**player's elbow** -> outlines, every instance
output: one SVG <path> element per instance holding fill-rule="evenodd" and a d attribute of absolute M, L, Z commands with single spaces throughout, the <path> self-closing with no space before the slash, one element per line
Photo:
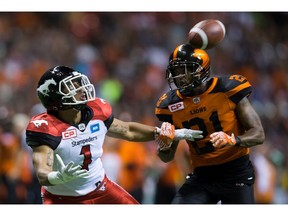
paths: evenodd
<path fill-rule="evenodd" d="M 260 144 L 264 143 L 265 139 L 265 134 L 264 130 L 260 130 L 257 137 L 257 143 Z"/>
<path fill-rule="evenodd" d="M 265 140 L 265 134 L 263 129 L 257 128 L 259 129 L 255 130 L 253 138 L 253 139 L 250 141 L 254 143 L 254 145 L 256 145 L 263 144 Z"/>

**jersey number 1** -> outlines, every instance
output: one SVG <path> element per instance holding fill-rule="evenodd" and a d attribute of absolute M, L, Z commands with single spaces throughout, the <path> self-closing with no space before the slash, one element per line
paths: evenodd
<path fill-rule="evenodd" d="M 92 158 L 90 149 L 90 145 L 85 145 L 87 146 L 82 146 L 82 148 L 80 154 L 83 154 L 84 155 L 84 159 L 82 167 L 82 169 L 86 169 L 87 171 L 89 170 L 88 166 L 92 161 L 92 159 L 90 158 Z"/>

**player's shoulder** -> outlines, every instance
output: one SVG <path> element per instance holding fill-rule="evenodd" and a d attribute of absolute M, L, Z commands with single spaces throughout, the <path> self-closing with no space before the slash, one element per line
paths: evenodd
<path fill-rule="evenodd" d="M 182 99 L 177 93 L 177 90 L 171 90 L 167 92 L 162 95 L 158 100 L 157 104 L 157 108 L 167 108 L 169 105 L 177 103 L 183 100 Z"/>
<path fill-rule="evenodd" d="M 243 76 L 241 75 L 232 75 L 228 76 L 224 76 L 218 77 L 213 77 L 215 85 L 210 93 L 223 93 L 232 101 L 236 104 L 240 101 L 245 97 L 249 97 L 252 92 L 252 87 L 248 80 Z"/>
<path fill-rule="evenodd" d="M 45 112 L 46 113 L 43 113 L 36 115 L 31 118 L 29 123 L 30 125 L 32 124 L 36 126 L 37 127 L 39 127 L 43 125 L 49 125 L 49 122 L 53 122 L 55 117 Z"/>
<path fill-rule="evenodd" d="M 215 92 L 228 92 L 234 90 L 239 91 L 243 89 L 249 89 L 252 87 L 249 81 L 243 75 L 235 74 L 233 75 L 227 75 L 215 77 L 212 79 L 216 79 L 216 81 L 217 81 L 214 89 L 212 90 Z"/>
<path fill-rule="evenodd" d="M 111 116 L 112 112 L 112 108 L 110 104 L 107 100 L 98 97 L 94 99 L 94 100 L 87 103 L 87 106 L 91 108 L 92 109 L 94 114 L 93 118 L 96 118 L 101 120 L 105 120 L 109 117 Z"/>
<path fill-rule="evenodd" d="M 27 126 L 26 130 L 28 131 L 32 131 L 37 132 L 50 134 L 56 136 L 58 136 L 60 132 L 59 129 L 65 127 L 67 127 L 65 123 L 62 122 L 54 116 L 45 112 L 34 116 L 31 118 Z"/>

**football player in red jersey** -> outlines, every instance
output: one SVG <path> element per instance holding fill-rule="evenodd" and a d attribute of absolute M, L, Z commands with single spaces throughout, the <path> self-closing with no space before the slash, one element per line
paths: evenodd
<path fill-rule="evenodd" d="M 32 117 L 26 129 L 26 142 L 33 150 L 33 162 L 38 179 L 42 186 L 42 196 L 44 204 L 139 204 L 136 200 L 121 187 L 109 179 L 106 175 L 101 160 L 105 135 L 130 141 L 135 141 L 142 142 L 156 139 L 160 145 L 170 145 L 172 140 L 187 139 L 193 140 L 195 138 L 201 136 L 202 131 L 187 129 L 175 130 L 174 126 L 166 122 L 162 124 L 161 128 L 146 125 L 134 122 L 124 122 L 118 119 L 114 118 L 111 107 L 108 102 L 95 96 L 95 91 L 94 87 L 90 82 L 87 76 L 66 66 L 56 66 L 49 69 L 43 74 L 38 83 L 37 91 L 39 99 L 48 111 Z"/>
<path fill-rule="evenodd" d="M 170 91 L 163 95 L 158 101 L 155 113 L 159 120 L 163 122 L 168 122 L 172 124 L 177 128 L 182 128 L 199 130 L 203 131 L 203 138 L 192 141 L 186 140 L 189 148 L 193 172 L 187 176 L 186 181 L 178 191 L 172 202 L 174 204 L 215 204 L 220 201 L 224 204 L 229 204 L 254 203 L 253 187 L 254 181 L 254 170 L 249 158 L 249 148 L 256 145 L 263 143 L 265 137 L 263 128 L 259 117 L 249 102 L 248 97 L 251 94 L 252 88 L 246 78 L 240 75 L 235 75 L 209 78 L 210 74 L 210 59 L 206 51 L 192 48 L 189 44 L 182 44 L 174 49 L 169 59 L 169 64 L 167 68 L 166 75 L 170 88 Z M 167 162 L 171 161 L 174 157 L 177 148 L 178 142 L 175 140 L 171 146 L 167 146 L 163 145 L 158 147 L 158 155 L 162 161 Z"/>

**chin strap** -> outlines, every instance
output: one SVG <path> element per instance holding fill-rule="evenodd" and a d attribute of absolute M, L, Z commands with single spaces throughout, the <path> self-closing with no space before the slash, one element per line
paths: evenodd
<path fill-rule="evenodd" d="M 194 88 L 200 85 L 201 84 L 197 85 L 193 84 L 190 84 L 185 87 L 180 89 L 179 88 L 179 92 L 183 95 L 186 95 L 187 96 L 191 94 L 193 90 L 193 88 Z"/>
<path fill-rule="evenodd" d="M 87 104 L 80 104 L 76 105 L 73 105 L 72 108 L 78 111 L 81 111 L 85 109 L 86 105 Z"/>

